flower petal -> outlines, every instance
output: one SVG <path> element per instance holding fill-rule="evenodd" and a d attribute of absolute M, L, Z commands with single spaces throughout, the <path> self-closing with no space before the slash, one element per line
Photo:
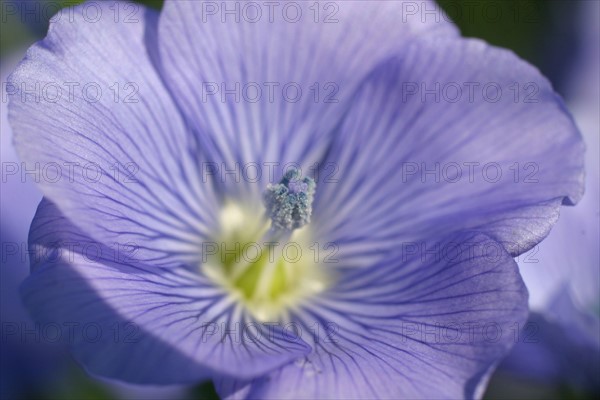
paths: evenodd
<path fill-rule="evenodd" d="M 571 118 L 545 78 L 534 68 L 519 59 L 511 52 L 491 47 L 478 40 L 453 40 L 422 38 L 415 41 L 400 57 L 383 64 L 366 80 L 338 134 L 317 185 L 312 222 L 317 236 L 340 246 L 339 258 L 345 267 L 366 265 L 400 245 L 419 242 L 432 237 L 441 237 L 462 229 L 476 229 L 503 243 L 511 254 L 520 254 L 542 240 L 556 221 L 561 203 L 575 203 L 581 198 L 583 187 L 583 142 Z"/>
<path fill-rule="evenodd" d="M 125 249 L 110 248 L 91 240 L 63 217 L 53 203 L 43 200 L 32 226 L 30 246 L 36 258 L 32 261 L 33 272 L 22 287 L 23 301 L 39 323 L 61 329 L 63 338 L 71 346 L 75 358 L 94 374 L 135 383 L 154 384 L 192 383 L 221 374 L 243 378 L 248 378 L 265 373 L 310 351 L 310 347 L 300 340 L 286 338 L 277 330 L 266 331 L 259 326 L 251 325 L 251 320 L 221 289 L 214 286 L 205 278 L 184 268 L 165 268 L 147 267 L 127 262 L 128 254 Z M 261 337 L 256 330 L 263 329 Z"/>
<path fill-rule="evenodd" d="M 321 156 L 329 142 L 329 134 L 338 123 L 356 86 L 364 75 L 380 62 L 407 44 L 417 34 L 457 35 L 456 27 L 438 16 L 422 20 L 422 14 L 414 15 L 415 3 L 399 1 L 357 1 L 321 3 L 297 2 L 272 3 L 242 2 L 227 3 L 177 0 L 166 2 L 160 18 L 160 49 L 163 75 L 185 115 L 209 151 L 211 160 L 219 164 L 223 185 L 234 191 L 240 190 L 240 185 L 230 186 L 235 177 L 223 175 L 225 169 L 239 171 L 252 162 L 262 168 L 263 183 L 271 174 L 271 167 L 275 170 L 271 181 L 278 181 L 286 163 L 293 162 L 307 168 Z M 432 12 L 436 7 L 433 2 L 423 1 L 418 5 Z M 255 189 L 265 189 L 260 185 L 254 185 Z M 277 167 L 267 163 L 281 163 Z"/>
<path fill-rule="evenodd" d="M 596 315 L 581 310 L 573 302 L 567 288 L 563 288 L 552 301 L 554 315 L 532 313 L 527 323 L 520 330 L 520 339 L 510 353 L 499 366 L 498 370 L 512 377 L 516 376 L 554 384 L 566 384 L 579 390 L 592 392 L 600 387 L 600 338 L 597 334 L 600 330 L 600 323 Z"/>
<path fill-rule="evenodd" d="M 482 235 L 462 234 L 447 241 L 432 243 L 441 249 L 435 254 L 412 256 L 400 253 L 369 271 L 355 270 L 343 276 L 329 294 L 317 299 L 298 313 L 304 339 L 313 345 L 314 351 L 305 358 L 250 382 L 224 380 L 216 386 L 225 397 L 272 398 L 339 398 L 464 398 L 481 397 L 482 382 L 486 382 L 496 363 L 508 352 L 514 340 L 511 328 L 527 319 L 527 294 L 514 261 L 500 244 Z"/>
<path fill-rule="evenodd" d="M 9 79 L 7 91 L 10 95 L 9 116 L 14 131 L 16 147 L 28 169 L 37 171 L 36 178 L 45 196 L 56 204 L 63 213 L 88 234 L 107 245 L 114 243 L 134 243 L 139 249 L 137 257 L 163 266 L 198 261 L 202 240 L 216 225 L 216 197 L 209 184 L 203 184 L 200 174 L 201 155 L 197 141 L 184 124 L 179 112 L 150 61 L 151 51 L 144 43 L 157 34 L 158 13 L 134 4 L 115 2 L 91 2 L 71 9 L 66 9 L 54 18 L 47 37 L 29 49 L 26 57 Z"/>

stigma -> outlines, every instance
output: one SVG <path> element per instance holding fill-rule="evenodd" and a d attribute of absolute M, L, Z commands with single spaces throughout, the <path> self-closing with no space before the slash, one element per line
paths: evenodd
<path fill-rule="evenodd" d="M 271 219 L 272 229 L 286 231 L 290 232 L 296 229 L 301 228 L 310 222 L 312 211 L 312 205 L 314 198 L 316 187 L 316 183 L 312 178 L 308 177 L 301 178 L 301 174 L 298 169 L 294 168 L 287 171 L 279 183 L 274 185 L 269 184 L 263 194 L 263 200 L 267 216 Z"/>

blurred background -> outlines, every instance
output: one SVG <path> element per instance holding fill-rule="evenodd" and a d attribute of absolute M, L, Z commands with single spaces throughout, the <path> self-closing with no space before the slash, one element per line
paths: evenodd
<path fill-rule="evenodd" d="M 600 56 L 600 0 L 437 0 L 446 15 L 458 25 L 464 36 L 481 38 L 494 45 L 510 49 L 540 69 L 563 97 L 587 143 L 587 187 L 585 199 L 576 208 L 562 211 L 558 225 L 545 242 L 517 260 L 530 292 L 531 318 L 527 325 L 518 329 L 515 349 L 500 366 L 490 382 L 484 399 L 600 399 L 600 282 L 599 229 L 600 219 L 599 170 Z M 8 75 L 30 45 L 44 36 L 51 16 L 61 8 L 82 2 L 77 0 L 0 0 L 0 70 L 2 81 L 2 100 L 1 139 L 3 168 L 1 187 L 1 239 L 2 245 L 0 303 L 2 331 L 0 341 L 0 399 L 218 399 L 211 384 L 206 383 L 193 387 L 139 387 L 92 379 L 71 360 L 64 349 L 39 333 L 20 303 L 18 289 L 20 282 L 27 276 L 29 267 L 25 247 L 29 225 L 41 196 L 33 184 L 5 176 L 4 163 L 19 162 L 12 146 L 6 115 L 5 83 Z M 160 10 L 161 0 L 139 0 L 143 4 Z"/>

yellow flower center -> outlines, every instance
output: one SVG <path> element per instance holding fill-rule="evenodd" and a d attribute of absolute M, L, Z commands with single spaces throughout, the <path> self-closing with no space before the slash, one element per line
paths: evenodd
<path fill-rule="evenodd" d="M 203 269 L 206 274 L 223 287 L 259 321 L 272 322 L 288 320 L 288 312 L 315 294 L 324 290 L 328 285 L 328 277 L 318 258 L 319 243 L 311 242 L 311 233 L 308 224 L 281 237 L 269 235 L 272 225 L 262 206 L 249 206 L 229 199 L 220 212 L 220 231 L 213 242 L 205 244 Z"/>

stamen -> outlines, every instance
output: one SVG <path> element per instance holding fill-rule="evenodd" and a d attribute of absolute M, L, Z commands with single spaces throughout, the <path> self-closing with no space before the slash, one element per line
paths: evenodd
<path fill-rule="evenodd" d="M 301 175 L 298 169 L 293 168 L 287 171 L 279 184 L 273 185 L 268 185 L 263 194 L 263 198 L 267 214 L 272 223 L 272 229 L 278 230 L 291 231 L 300 228 L 309 223 L 312 212 L 312 204 L 316 188 L 316 183 L 312 178 L 308 177 L 301 179 Z"/>

